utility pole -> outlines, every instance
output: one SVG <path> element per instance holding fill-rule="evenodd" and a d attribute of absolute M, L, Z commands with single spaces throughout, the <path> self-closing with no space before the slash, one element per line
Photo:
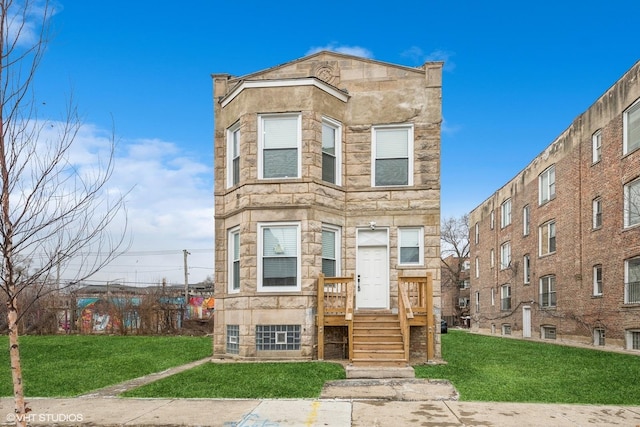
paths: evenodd
<path fill-rule="evenodd" d="M 184 305 L 183 320 L 183 328 L 184 326 L 184 320 L 186 320 L 187 316 L 188 303 L 189 299 L 188 288 L 188 273 L 187 256 L 191 254 L 185 249 L 183 250 L 184 266 L 184 271 L 185 293 Z"/>

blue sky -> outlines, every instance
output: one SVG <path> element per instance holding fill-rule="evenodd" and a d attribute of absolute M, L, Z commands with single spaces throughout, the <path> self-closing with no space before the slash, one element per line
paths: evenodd
<path fill-rule="evenodd" d="M 213 207 L 212 190 L 213 138 L 212 73 L 246 74 L 294 60 L 319 49 L 334 50 L 407 66 L 418 66 L 429 60 L 443 60 L 442 217 L 458 216 L 471 210 L 522 169 L 640 58 L 640 46 L 635 35 L 640 14 L 640 1 L 539 1 L 535 2 L 413 1 L 375 7 L 360 1 L 318 4 L 294 2 L 221 2 L 197 0 L 180 3 L 148 0 L 96 2 L 59 0 L 52 21 L 52 39 L 37 75 L 36 98 L 47 103 L 39 115 L 61 116 L 71 93 L 81 112 L 86 128 L 82 138 L 106 138 L 114 130 L 120 145 L 114 185 L 124 189 L 136 185 L 129 197 L 129 222 L 135 239 L 132 254 L 117 260 L 99 280 L 122 279 L 127 282 L 157 283 L 163 276 L 179 284 L 182 280 L 182 249 L 189 249 L 190 281 L 198 281 L 213 273 Z"/>

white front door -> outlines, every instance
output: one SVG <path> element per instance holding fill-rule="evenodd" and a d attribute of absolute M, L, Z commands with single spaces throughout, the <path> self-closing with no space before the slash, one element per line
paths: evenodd
<path fill-rule="evenodd" d="M 522 318 L 523 332 L 523 338 L 530 338 L 531 336 L 531 307 L 529 306 L 525 306 L 524 305 L 522 314 L 523 320 Z"/>
<path fill-rule="evenodd" d="M 387 239 L 387 230 L 359 231 L 358 240 L 356 290 L 356 307 L 359 309 L 385 309 L 389 308 L 389 266 Z"/>

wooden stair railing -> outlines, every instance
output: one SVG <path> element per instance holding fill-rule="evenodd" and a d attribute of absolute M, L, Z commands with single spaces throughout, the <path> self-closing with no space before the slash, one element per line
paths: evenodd
<path fill-rule="evenodd" d="M 318 335 L 318 360 L 324 360 L 324 330 L 327 316 L 340 317 L 344 319 L 341 323 L 348 327 L 349 343 L 349 357 L 351 357 L 352 351 L 353 320 L 355 300 L 354 280 L 353 276 L 343 277 L 326 277 L 321 273 L 318 280 L 317 321 Z"/>
<path fill-rule="evenodd" d="M 427 335 L 427 356 L 428 360 L 432 360 L 435 353 L 435 336 L 433 312 L 433 293 L 432 276 L 430 272 L 423 276 L 399 276 L 398 281 L 398 311 L 404 343 L 405 356 L 409 361 L 410 327 L 410 320 L 415 318 L 417 314 L 426 316 Z"/>

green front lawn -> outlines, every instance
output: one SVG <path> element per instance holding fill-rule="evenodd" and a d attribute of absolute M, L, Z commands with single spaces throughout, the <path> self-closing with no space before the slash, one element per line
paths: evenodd
<path fill-rule="evenodd" d="M 159 336 L 94 336 L 57 335 L 53 336 L 20 336 L 21 356 L 26 396 L 45 397 L 72 396 L 89 392 L 93 390 L 204 358 L 211 355 L 211 338 L 203 337 Z M 8 347 L 8 338 L 3 335 L 0 339 L 0 396 L 13 396 Z"/>
<path fill-rule="evenodd" d="M 531 402 L 640 405 L 640 356 L 622 354 L 536 342 L 472 334 L 454 330 L 442 335 L 443 358 L 447 361 L 448 365 L 415 367 L 417 377 L 450 380 L 459 391 L 461 400 L 470 401 Z"/>
<path fill-rule="evenodd" d="M 184 398 L 245 398 L 249 399 L 270 398 L 318 398 L 325 382 L 345 378 L 344 368 L 340 364 L 324 362 L 231 363 L 209 363 L 124 393 L 123 397 L 161 397 Z"/>

